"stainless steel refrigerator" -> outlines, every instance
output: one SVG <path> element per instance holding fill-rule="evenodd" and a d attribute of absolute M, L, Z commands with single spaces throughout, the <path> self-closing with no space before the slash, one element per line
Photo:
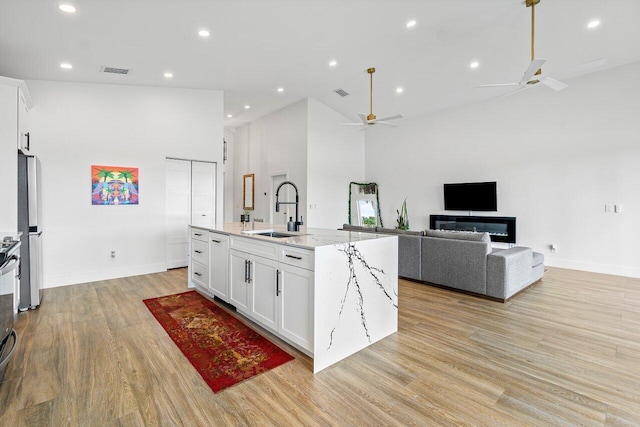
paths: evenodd
<path fill-rule="evenodd" d="M 18 230 L 22 231 L 21 242 L 21 264 L 20 301 L 19 310 L 23 311 L 35 308 L 40 305 L 42 286 L 42 241 L 41 218 L 40 169 L 40 163 L 37 156 L 18 154 Z"/>

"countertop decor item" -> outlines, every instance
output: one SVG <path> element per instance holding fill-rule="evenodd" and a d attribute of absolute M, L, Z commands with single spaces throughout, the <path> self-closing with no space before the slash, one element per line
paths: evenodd
<path fill-rule="evenodd" d="M 183 293 L 145 300 L 143 302 L 209 386 L 216 393 L 249 378 L 295 359 L 259 334 L 195 291 L 189 291 Z"/>

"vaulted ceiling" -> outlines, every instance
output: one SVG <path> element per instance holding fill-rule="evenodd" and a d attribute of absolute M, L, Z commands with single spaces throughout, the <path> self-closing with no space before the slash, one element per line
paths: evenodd
<path fill-rule="evenodd" d="M 0 4 L 0 74 L 14 78 L 220 90 L 225 91 L 226 126 L 237 126 L 307 97 L 314 97 L 353 119 L 369 109 L 367 68 L 374 66 L 374 114 L 381 116 L 399 113 L 412 117 L 505 94 L 513 88 L 476 89 L 479 84 L 519 81 L 530 60 L 530 10 L 519 0 L 102 0 L 3 0 Z M 570 82 L 570 77 L 640 60 L 640 0 L 542 0 L 536 7 L 536 57 L 547 59 L 544 74 Z M 112 75 L 99 72 L 103 66 L 133 69 L 129 75 Z M 57 7 L 63 3 L 74 5 L 76 13 L 65 13 Z M 598 68 L 582 66 L 604 57 L 607 62 Z M 344 98 L 332 92 L 338 87 L 350 94 Z M 586 25 L 597 18 L 601 25 L 589 30 Z M 209 38 L 197 35 L 203 29 L 209 30 Z M 60 63 L 71 63 L 72 69 L 61 69 Z M 480 63 L 476 69 L 469 68 L 473 61 Z M 410 20 L 415 20 L 414 27 L 406 27 Z M 534 90 L 552 90 L 543 86 Z"/>

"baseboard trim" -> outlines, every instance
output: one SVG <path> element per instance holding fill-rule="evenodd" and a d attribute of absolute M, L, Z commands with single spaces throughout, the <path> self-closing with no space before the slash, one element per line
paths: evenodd
<path fill-rule="evenodd" d="M 45 276 L 43 280 L 43 288 L 53 288 L 57 287 L 106 280 L 162 272 L 167 270 L 166 263 L 158 263 L 144 265 L 127 267 L 115 270 L 113 269 L 84 272 L 48 277 Z"/>
<path fill-rule="evenodd" d="M 553 258 L 545 255 L 545 266 L 561 268 L 584 271 L 604 274 L 636 278 L 640 278 L 640 268 L 593 263 L 563 259 Z"/>

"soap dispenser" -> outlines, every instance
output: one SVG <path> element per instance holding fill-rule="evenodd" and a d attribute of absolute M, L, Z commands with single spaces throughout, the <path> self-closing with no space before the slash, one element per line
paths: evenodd
<path fill-rule="evenodd" d="M 295 231 L 295 224 L 292 218 L 293 217 L 290 217 L 288 222 L 287 223 L 287 231 Z"/>

